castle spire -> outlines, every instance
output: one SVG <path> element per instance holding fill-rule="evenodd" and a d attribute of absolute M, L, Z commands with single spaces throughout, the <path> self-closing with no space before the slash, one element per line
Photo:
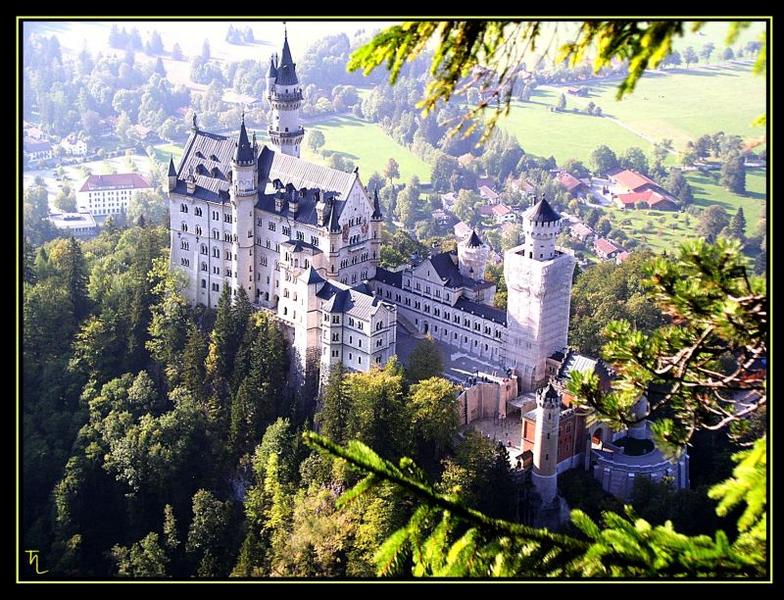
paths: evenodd
<path fill-rule="evenodd" d="M 239 139 L 235 148 L 234 161 L 238 164 L 252 164 L 254 157 L 253 150 L 248 138 L 244 120 L 244 111 L 242 115 L 241 125 Z"/>
<path fill-rule="evenodd" d="M 378 195 L 378 187 L 376 187 L 374 191 L 374 198 L 373 207 L 374 209 L 370 219 L 382 219 L 383 217 L 380 206 L 380 203 Z"/>

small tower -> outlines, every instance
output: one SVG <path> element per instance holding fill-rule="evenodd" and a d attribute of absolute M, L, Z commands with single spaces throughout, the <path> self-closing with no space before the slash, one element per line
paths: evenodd
<path fill-rule="evenodd" d="M 268 97 L 272 96 L 274 92 L 275 81 L 277 77 L 276 55 L 272 55 L 270 58 L 270 64 L 267 75 L 266 82 L 266 89 Z"/>
<path fill-rule="evenodd" d="M 301 124 L 300 111 L 303 96 L 301 86 L 296 73 L 296 66 L 293 61 L 286 34 L 284 32 L 284 44 L 279 64 L 272 60 L 267 74 L 267 98 L 271 108 L 268 131 L 271 142 L 280 152 L 299 158 L 301 142 L 304 136 L 304 130 Z"/>
<path fill-rule="evenodd" d="M 536 421 L 533 454 L 533 467 L 532 480 L 544 504 L 550 504 L 557 495 L 557 487 L 558 439 L 561 403 L 559 394 L 551 381 L 537 392 L 536 403 Z"/>
<path fill-rule="evenodd" d="M 378 188 L 376 187 L 374 191 L 373 206 L 373 211 L 371 215 L 370 224 L 371 269 L 368 275 L 369 279 L 375 277 L 375 271 L 379 264 L 380 259 L 381 234 L 383 223 L 383 216 L 378 195 Z"/>
<path fill-rule="evenodd" d="M 174 165 L 172 156 L 170 154 L 170 161 L 168 169 L 168 191 L 171 192 L 176 188 L 177 180 L 177 173 Z"/>
<path fill-rule="evenodd" d="M 471 235 L 467 240 L 460 241 L 457 246 L 459 271 L 464 276 L 476 280 L 483 280 L 489 251 L 488 245 L 485 245 L 474 230 Z"/>
<path fill-rule="evenodd" d="M 235 150 L 231 165 L 232 173 L 232 184 L 230 188 L 230 198 L 232 210 L 232 280 L 233 294 L 237 293 L 240 287 L 244 287 L 251 301 L 255 301 L 254 286 L 254 260 L 253 256 L 254 236 L 254 211 L 257 198 L 257 150 L 248 139 L 243 112 L 239 137 L 235 145 Z"/>
<path fill-rule="evenodd" d="M 546 261 L 552 259 L 555 255 L 555 240 L 560 231 L 561 215 L 552 208 L 543 194 L 541 200 L 523 214 L 523 228 L 525 239 L 523 244 L 527 258 L 540 261 Z"/>

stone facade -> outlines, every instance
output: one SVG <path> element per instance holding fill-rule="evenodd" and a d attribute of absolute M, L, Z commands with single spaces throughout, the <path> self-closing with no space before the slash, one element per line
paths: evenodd
<path fill-rule="evenodd" d="M 384 364 L 395 352 L 396 307 L 375 296 L 365 282 L 375 276 L 380 254 L 381 213 L 377 197 L 371 200 L 356 171 L 349 173 L 316 165 L 298 158 L 298 142 L 292 137 L 272 136 L 282 147 L 259 146 L 255 134 L 249 137 L 243 118 L 237 140 L 200 130 L 196 118 L 178 167 L 170 161 L 168 177 L 170 208 L 171 266 L 184 274 L 188 283 L 183 292 L 192 303 L 215 308 L 225 286 L 229 286 L 234 297 L 242 287 L 256 307 L 270 311 L 286 327 L 301 368 L 312 371 L 340 362 L 355 370 L 368 370 L 372 364 Z M 277 71 L 276 85 L 298 85 L 287 41 Z M 273 100 L 272 109 L 285 121 L 298 118 L 299 110 Z"/>

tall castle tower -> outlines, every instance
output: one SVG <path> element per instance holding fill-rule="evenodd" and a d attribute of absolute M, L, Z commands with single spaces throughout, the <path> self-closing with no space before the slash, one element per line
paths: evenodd
<path fill-rule="evenodd" d="M 301 124 L 300 109 L 303 97 L 300 83 L 296 74 L 295 64 L 292 58 L 286 33 L 283 48 L 279 63 L 276 56 L 271 58 L 267 78 L 267 98 L 271 107 L 268 132 L 272 144 L 283 153 L 299 158 L 301 143 L 304 136 L 304 130 Z"/>
<path fill-rule="evenodd" d="M 232 263 L 233 269 L 231 281 L 233 294 L 238 293 L 240 286 L 245 289 L 250 300 L 254 300 L 254 259 L 253 255 L 254 239 L 254 210 L 257 198 L 258 176 L 258 148 L 254 133 L 252 145 L 249 140 L 245 126 L 243 113 L 239 137 L 231 164 L 231 175 L 230 198 L 232 210 Z"/>
<path fill-rule="evenodd" d="M 547 504 L 553 501 L 557 494 L 557 473 L 556 469 L 558 461 L 558 440 L 561 402 L 558 392 L 550 381 L 546 387 L 542 388 L 537 392 L 536 405 L 536 418 L 532 481 L 543 502 Z"/>
<path fill-rule="evenodd" d="M 380 256 L 381 236 L 383 225 L 383 216 L 378 195 L 378 188 L 374 189 L 373 206 L 373 210 L 370 221 L 370 238 L 371 258 L 370 262 L 371 268 L 371 273 L 369 279 L 375 277 L 376 271 L 380 261 Z"/>
<path fill-rule="evenodd" d="M 509 332 L 507 351 L 507 365 L 516 370 L 523 391 L 535 390 L 545 379 L 545 360 L 554 352 L 567 346 L 572 278 L 576 261 L 572 255 L 557 250 L 555 246 L 556 238 L 561 228 L 561 217 L 549 204 L 543 196 L 540 201 L 523 214 L 524 243 L 507 251 L 504 257 L 504 275 L 508 290 L 507 317 Z"/>
<path fill-rule="evenodd" d="M 459 272 L 465 277 L 475 280 L 483 280 L 489 251 L 488 246 L 482 242 L 474 230 L 471 235 L 467 240 L 460 241 L 457 245 Z"/>

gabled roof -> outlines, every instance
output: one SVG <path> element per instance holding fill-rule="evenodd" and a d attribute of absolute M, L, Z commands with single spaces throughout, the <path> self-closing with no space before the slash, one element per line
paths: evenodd
<path fill-rule="evenodd" d="M 567 171 L 561 171 L 557 178 L 559 182 L 567 191 L 571 193 L 578 189 L 582 186 L 582 187 L 586 187 L 584 183 L 572 175 Z"/>
<path fill-rule="evenodd" d="M 633 191 L 637 191 L 645 185 L 653 185 L 657 186 L 658 184 L 646 176 L 632 170 L 627 169 L 619 172 L 609 177 L 619 184 L 624 186 Z"/>
<path fill-rule="evenodd" d="M 326 282 L 322 288 L 315 294 L 319 298 L 325 300 L 322 309 L 327 312 L 342 313 L 363 320 L 369 320 L 382 304 L 381 300 L 374 295 L 366 293 L 360 288 L 351 288 L 333 280 Z"/>
<path fill-rule="evenodd" d="M 78 192 L 84 192 L 119 189 L 133 189 L 148 188 L 152 187 L 144 178 L 135 173 L 130 173 L 126 174 L 98 175 L 92 175 L 88 176 Z"/>
<path fill-rule="evenodd" d="M 374 279 L 386 284 L 391 285 L 398 288 L 402 288 L 402 271 L 390 271 L 381 267 L 377 267 Z"/>
<path fill-rule="evenodd" d="M 524 213 L 524 217 L 536 223 L 556 222 L 561 219 L 561 215 L 553 209 L 543 196 L 540 201 L 530 208 Z"/>
<path fill-rule="evenodd" d="M 300 279 L 304 280 L 308 285 L 322 283 L 326 282 L 324 279 L 311 265 L 307 270 L 300 274 Z"/>
<path fill-rule="evenodd" d="M 607 239 L 599 238 L 594 241 L 594 248 L 598 251 L 608 255 L 611 253 L 619 251 L 620 249 Z"/>

